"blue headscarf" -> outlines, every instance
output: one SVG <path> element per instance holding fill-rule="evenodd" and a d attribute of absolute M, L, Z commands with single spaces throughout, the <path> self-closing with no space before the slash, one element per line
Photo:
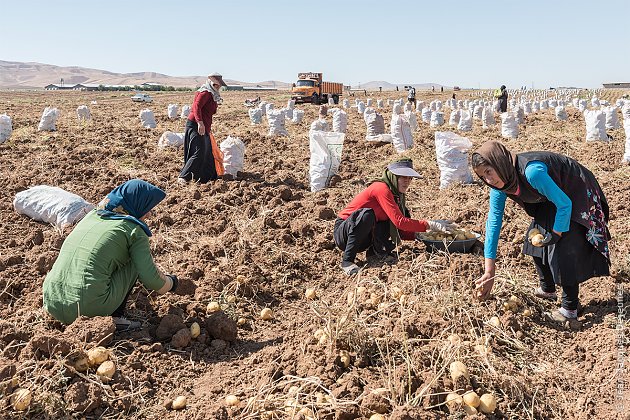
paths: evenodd
<path fill-rule="evenodd" d="M 126 182 L 113 190 L 107 196 L 97 207 L 97 214 L 103 218 L 113 220 L 123 219 L 128 220 L 140 226 L 148 236 L 152 236 L 150 229 L 140 218 L 146 214 L 165 198 L 165 192 L 153 185 L 145 181 L 139 179 L 135 179 Z"/>

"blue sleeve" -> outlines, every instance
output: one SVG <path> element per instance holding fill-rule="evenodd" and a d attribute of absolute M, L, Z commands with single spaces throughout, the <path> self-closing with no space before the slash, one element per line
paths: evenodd
<path fill-rule="evenodd" d="M 507 195 L 503 192 L 492 188 L 490 190 L 490 202 L 488 215 L 486 223 L 486 232 L 484 250 L 484 254 L 485 258 L 496 259 L 497 249 L 500 231 L 501 229 Z"/>
<path fill-rule="evenodd" d="M 533 161 L 528 164 L 525 170 L 525 176 L 528 182 L 540 193 L 549 199 L 556 207 L 556 212 L 553 229 L 558 232 L 566 232 L 569 230 L 572 207 L 572 203 L 570 199 L 558 186 L 549 175 L 547 166 L 543 163 L 539 161 Z"/>

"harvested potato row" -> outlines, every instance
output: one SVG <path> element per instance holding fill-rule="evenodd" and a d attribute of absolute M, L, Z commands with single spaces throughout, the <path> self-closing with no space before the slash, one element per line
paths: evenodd
<path fill-rule="evenodd" d="M 456 229 L 450 234 L 446 234 L 442 232 L 431 231 L 423 232 L 419 234 L 420 238 L 424 240 L 435 241 L 440 241 L 444 240 L 449 241 L 461 241 L 469 239 L 472 239 L 477 237 L 475 233 L 471 231 L 464 229 Z"/>

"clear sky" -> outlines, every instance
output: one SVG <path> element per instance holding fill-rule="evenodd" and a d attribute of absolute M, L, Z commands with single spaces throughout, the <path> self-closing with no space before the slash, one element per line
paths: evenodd
<path fill-rule="evenodd" d="M 630 0 L 523 0 L 519 1 L 419 0 L 322 0 L 300 1 L 278 0 L 187 0 L 5 0 L 0 7 L 3 19 L 0 28 L 0 60 L 34 62 L 64 66 L 73 65 L 121 73 L 153 71 L 173 76 L 205 75 L 217 71 L 229 79 L 251 82 L 268 80 L 293 81 L 299 71 L 322 71 L 326 80 L 355 84 L 382 79 L 392 83 L 435 83 L 465 87 L 528 86 L 538 88 L 553 86 L 601 87 L 601 82 L 630 82 Z"/>

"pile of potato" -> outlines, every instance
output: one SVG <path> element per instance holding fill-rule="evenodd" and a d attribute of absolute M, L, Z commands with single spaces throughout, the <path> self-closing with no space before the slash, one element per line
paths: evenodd
<path fill-rule="evenodd" d="M 442 232 L 431 231 L 423 232 L 418 235 L 422 240 L 437 241 L 441 241 L 445 240 L 450 242 L 453 241 L 461 241 L 478 237 L 474 232 L 464 229 L 456 229 L 450 234 L 446 234 Z"/>

